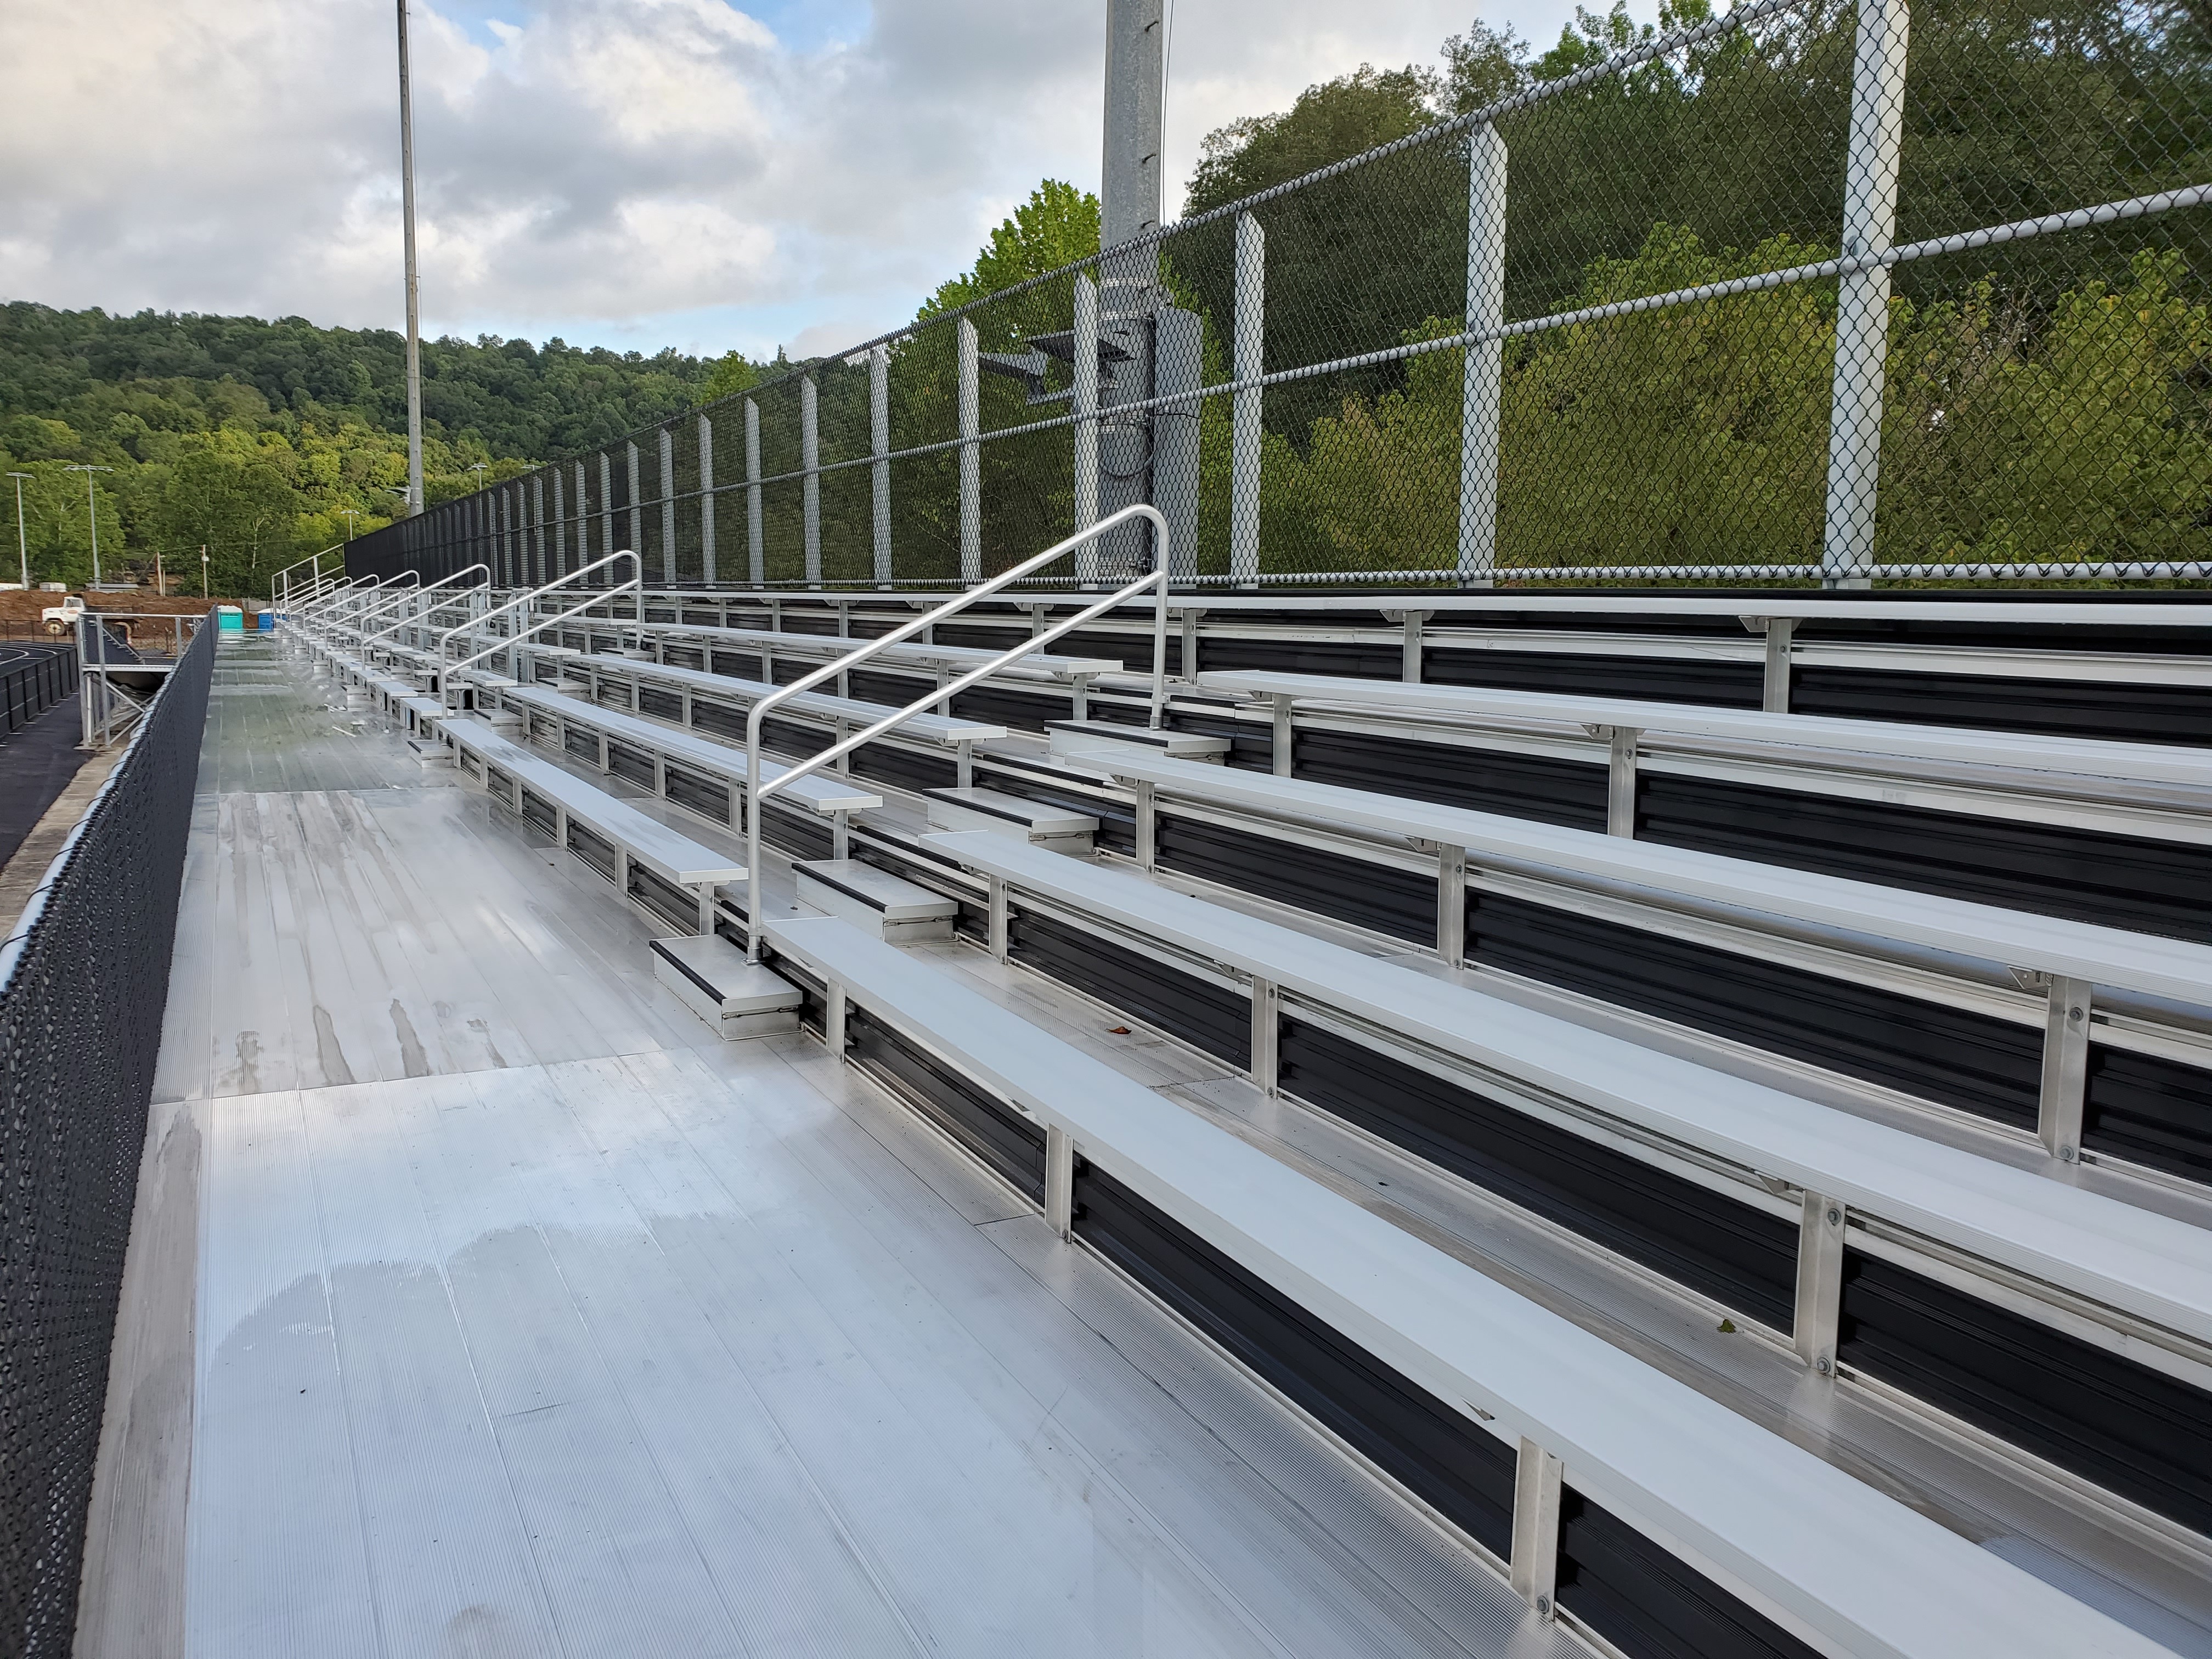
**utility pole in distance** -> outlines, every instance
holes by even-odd
[[[100,472],[112,472],[114,467],[91,464],[71,464],[64,467],[65,471],[82,471],[87,474],[88,523],[92,568],[92,586],[96,589],[102,584],[97,546],[95,478],[94,475]]]
[[[407,0],[398,0],[398,76],[401,135],[406,337],[405,352],[409,457],[408,515],[420,514],[424,508],[419,335],[419,291],[417,270]]]
[[[15,480],[16,510],[19,534],[19,554],[21,563],[21,586],[26,592],[30,589],[27,560],[27,544],[21,492],[23,481],[36,476],[21,471],[11,471],[7,476]]]

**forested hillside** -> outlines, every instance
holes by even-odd
[[[201,546],[210,548],[212,584],[219,592],[265,592],[269,574],[296,557],[389,521],[405,480],[404,338],[395,331],[321,328],[304,320],[61,311],[17,301],[0,309],[0,471],[21,471],[33,579],[84,582],[91,574],[86,478],[94,480],[103,573],[153,566],[156,555],[197,582]],[[615,436],[750,382],[753,369],[737,356],[715,362],[665,350],[654,356],[489,338],[423,342],[426,491],[434,502],[526,470],[538,459]],[[0,495],[0,539],[15,541],[13,479]],[[88,463],[113,470],[88,475],[68,466]],[[0,556],[0,576],[13,575],[13,559]]]

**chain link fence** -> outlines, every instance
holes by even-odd
[[[1758,0],[1642,40],[1615,14],[1620,51],[1577,69],[1511,67],[1486,106],[782,378],[601,452],[446,507],[352,544],[354,568],[443,574],[483,557],[508,585],[534,584],[622,545],[644,553],[647,584],[920,585],[975,581],[1135,498],[1163,508],[1179,586],[1721,580],[2197,580],[2212,576],[2212,34],[2202,6],[1995,0]],[[1086,578],[1145,555],[1133,544],[1085,561]]]
[[[0,949],[0,1656],[64,1659],[73,1644],[85,1527],[105,1404],[109,1358],[167,994],[178,903],[216,645],[213,626],[202,628],[155,700],[149,714]]]

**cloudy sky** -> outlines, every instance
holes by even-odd
[[[1097,187],[1104,3],[1098,0],[418,0],[411,9],[424,328],[658,349],[824,352],[896,325],[937,283],[966,266],[986,231],[1046,174]],[[0,7],[0,296],[57,305],[301,315],[325,324],[399,325],[401,313],[393,4],[370,0],[7,0]],[[1358,65],[1433,62],[1439,42],[1474,15],[1465,0],[1176,0],[1170,21],[1167,147],[1171,213],[1205,132],[1236,116],[1285,108],[1304,86]],[[1561,0],[1492,0],[1485,17],[1547,41],[1571,9]]]

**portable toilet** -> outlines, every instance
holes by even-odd
[[[276,625],[276,616],[273,608],[266,606],[257,607],[257,631],[266,634],[273,632]]]
[[[243,633],[243,613],[240,607],[234,605],[218,605],[216,609],[218,630],[223,633]]]

